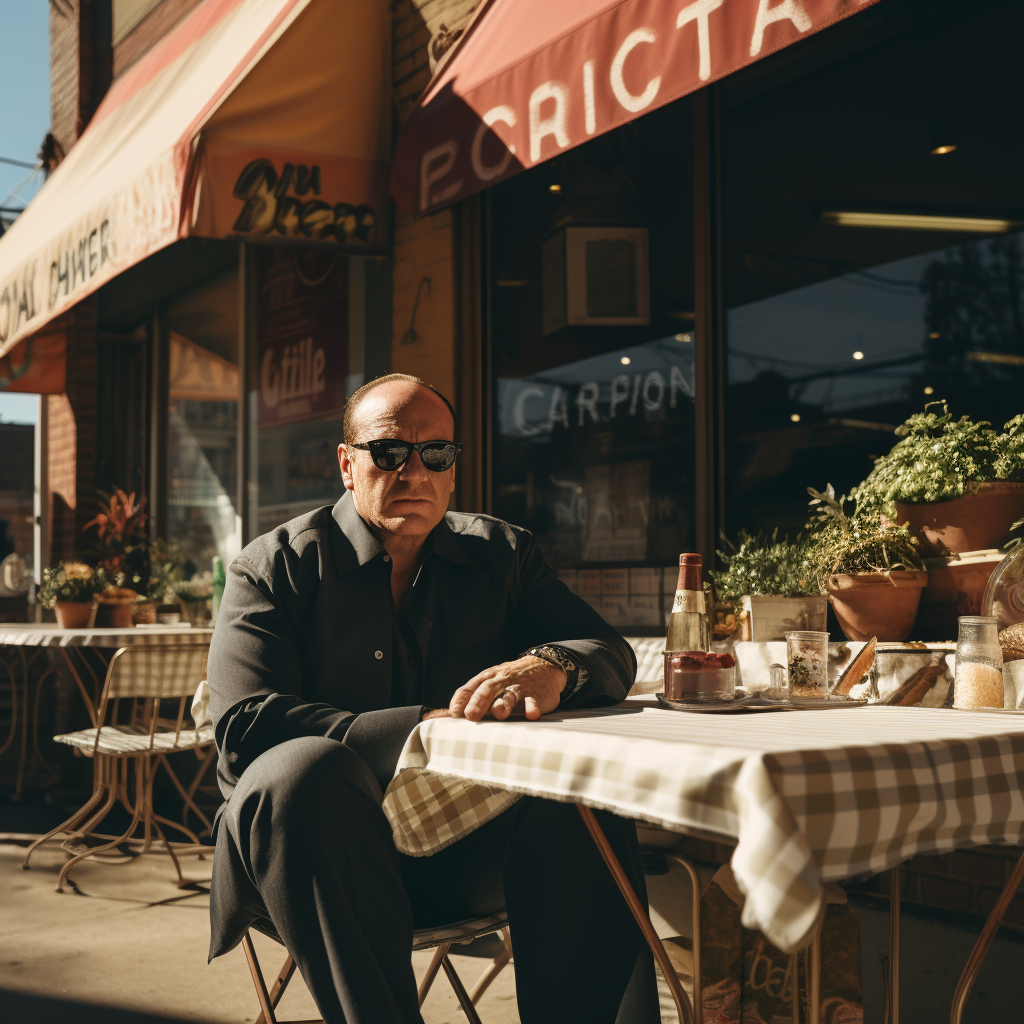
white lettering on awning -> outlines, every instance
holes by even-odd
[[[563,83],[556,81],[548,81],[534,89],[529,100],[530,158],[534,165],[541,159],[541,141],[548,135],[553,135],[560,149],[566,149],[570,144],[567,125],[569,90]],[[547,117],[541,118],[541,106],[549,100],[554,100],[554,111]]]
[[[759,5],[756,17],[755,25],[749,52],[751,57],[757,56],[762,49],[764,32],[765,28],[775,22],[782,20],[790,20],[796,27],[801,34],[807,32],[812,26],[813,22],[804,9],[800,0],[785,0],[776,7],[769,9],[770,0],[759,0]]]
[[[482,158],[482,148],[484,137],[495,123],[501,121],[514,128],[517,123],[517,115],[509,105],[498,105],[485,113],[477,130],[471,150],[471,159],[474,172],[481,181],[489,181],[505,173],[516,150],[515,144],[507,145],[507,152],[497,165],[486,165]]]
[[[586,133],[589,137],[596,132],[596,113],[594,75],[595,67],[595,60],[587,60],[583,66],[583,81],[585,128]]]
[[[641,94],[637,95],[630,93],[625,83],[623,74],[625,61],[633,49],[641,43],[653,44],[657,38],[657,33],[651,28],[639,28],[630,33],[622,43],[611,65],[610,78],[612,90],[620,104],[626,109],[635,113],[644,109],[652,103],[659,89],[662,80],[660,75],[651,79]]]
[[[431,192],[432,185],[447,176],[454,168],[458,150],[458,143],[452,138],[425,152],[421,161],[420,182],[420,193],[421,209],[426,209],[432,205],[442,203],[457,194],[462,187],[463,179],[459,178],[452,184],[436,192]]]
[[[680,29],[692,21],[696,21],[699,55],[699,76],[702,81],[707,81],[711,74],[709,19],[710,13],[722,6],[724,0],[698,0],[682,10],[677,17],[676,27]]]

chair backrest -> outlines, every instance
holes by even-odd
[[[105,696],[109,699],[145,697],[159,699],[192,696],[201,680],[206,679],[209,644],[186,645],[135,645],[117,650],[109,666],[105,686]]]

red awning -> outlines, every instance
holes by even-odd
[[[440,208],[617,127],[874,4],[878,0],[492,0],[484,5],[402,128],[391,172],[390,189],[400,209],[424,212]]]
[[[80,140],[0,241],[0,387],[45,387],[25,375],[43,348],[12,350],[110,279],[165,246],[189,236],[345,246],[356,251],[386,253],[388,244],[387,162],[390,145],[390,18],[383,0],[204,0],[111,86]]]

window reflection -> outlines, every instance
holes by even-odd
[[[238,457],[238,275],[234,269],[210,283],[190,290],[168,303],[167,314],[170,369],[169,384],[167,537],[201,570],[208,569],[215,553],[228,562],[240,551],[236,512]]]

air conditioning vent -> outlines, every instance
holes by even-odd
[[[547,335],[567,325],[645,325],[649,323],[648,236],[646,228],[608,227],[568,227],[545,242],[542,257],[543,283],[543,333]]]

